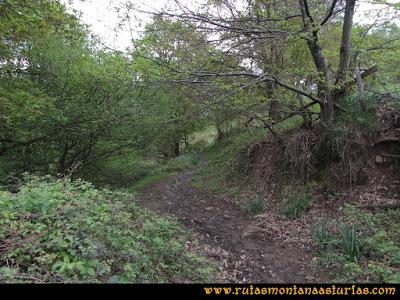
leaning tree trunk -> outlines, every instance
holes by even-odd
[[[303,20],[304,30],[308,33],[307,44],[315,65],[316,69],[320,76],[318,84],[318,96],[323,102],[319,104],[321,108],[320,119],[325,128],[332,123],[334,110],[333,109],[333,92],[331,86],[331,72],[326,58],[323,53],[319,38],[318,27],[310,13],[307,0],[299,0],[299,4]]]
[[[356,0],[346,0],[346,5],[345,10],[344,21],[342,30],[342,34],[340,50],[340,57],[338,70],[337,72],[336,83],[343,84],[346,78],[346,73],[348,72],[350,63],[351,53],[351,33],[353,24],[353,20],[355,5]]]

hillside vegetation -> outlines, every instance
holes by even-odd
[[[57,180],[50,177],[29,177],[16,194],[0,191],[0,245],[1,253],[0,282],[33,282],[37,283],[62,282],[97,282],[101,283],[154,282],[202,282],[211,280],[212,267],[196,251],[186,248],[192,239],[191,234],[174,220],[169,218],[162,218],[139,207],[134,196],[128,194],[95,189],[91,184],[83,181]]]

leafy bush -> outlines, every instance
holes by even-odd
[[[91,184],[83,181],[56,180],[50,177],[31,177],[18,193],[0,192],[0,281],[11,282],[158,282],[181,281],[205,281],[209,278],[211,270],[201,256],[195,251],[187,249],[186,243],[190,237],[189,233],[181,228],[174,220],[159,217],[138,207],[132,195],[95,189]]]

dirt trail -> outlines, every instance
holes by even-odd
[[[140,201],[147,209],[174,216],[182,223],[193,230],[200,237],[204,248],[207,255],[217,261],[220,271],[220,281],[227,282],[267,282],[271,283],[302,282],[315,281],[316,279],[309,264],[312,258],[311,254],[305,250],[295,245],[282,246],[278,241],[274,241],[274,236],[265,231],[261,233],[252,225],[255,219],[240,207],[214,195],[208,194],[193,187],[190,183],[193,171],[186,171],[154,184],[143,191]]]

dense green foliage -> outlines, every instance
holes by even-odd
[[[140,208],[132,195],[94,189],[92,185],[84,181],[56,180],[50,177],[30,177],[17,194],[0,191],[0,281],[13,282],[158,282],[182,281],[193,282],[210,280],[211,267],[197,253],[187,248],[186,242],[190,240],[189,233],[173,220],[162,218]]]
[[[0,88],[0,160],[0,181],[11,173],[20,177],[23,172],[38,172],[42,174],[69,174],[104,183],[104,174],[113,173],[134,181],[144,176],[124,173],[125,166],[135,164],[140,169],[141,161],[152,161],[161,157],[167,159],[192,150],[189,136],[206,128],[215,128],[219,139],[229,133],[233,123],[243,124],[238,127],[274,125],[278,129],[283,118],[319,123],[317,116],[321,111],[307,96],[303,98],[291,90],[253,77],[261,71],[275,73],[283,80],[317,96],[311,88],[319,84],[304,35],[290,34],[284,42],[279,39],[268,46],[257,42],[253,45],[247,38],[232,41],[232,33],[229,28],[219,28],[220,43],[226,42],[229,50],[223,49],[212,39],[206,28],[197,28],[196,18],[172,18],[162,15],[155,16],[145,27],[142,35],[132,41],[132,47],[125,52],[109,50],[96,40],[74,12],[68,12],[59,1],[42,0],[34,2],[22,0],[1,1]],[[389,68],[390,63],[397,63],[398,27],[392,22],[375,24],[376,28],[355,24],[351,32],[355,57],[351,69],[357,64],[363,70],[375,64],[382,68],[380,76],[365,79],[365,86],[372,89],[375,94],[393,90],[398,79],[396,68]],[[339,60],[339,49],[333,41],[341,35],[340,17],[325,24],[320,43],[328,60],[336,64]],[[249,26],[258,26],[250,20],[261,18],[266,11],[279,19],[282,14],[291,13],[298,9],[297,4],[289,3],[286,11],[276,7],[265,8],[262,2],[249,3],[248,18],[235,20]],[[341,116],[369,126],[372,119],[360,117],[359,96],[355,91],[356,85],[350,84],[348,92],[353,92],[354,98],[350,106],[344,98],[338,100],[344,109],[353,108],[357,111]],[[276,25],[283,31],[291,32],[302,24],[296,17]],[[308,105],[309,120],[298,110],[302,105]],[[323,14],[324,7],[318,2],[313,12],[317,15]],[[210,5],[221,10],[225,9],[226,3],[215,2]],[[369,94],[364,101],[377,99]],[[132,162],[125,165],[117,162],[124,160]],[[121,23],[128,21],[129,17],[121,17]],[[235,74],[250,74],[250,78]]]
[[[134,142],[135,138],[125,139],[130,129],[132,116],[138,109],[127,100],[135,97],[135,92],[131,88],[131,78],[124,59],[120,55],[102,52],[94,52],[80,42],[71,44],[65,40],[54,37],[49,37],[37,42],[34,48],[30,49],[31,65],[27,70],[33,77],[17,80],[5,77],[2,92],[4,105],[10,112],[6,120],[10,127],[5,127],[1,133],[4,144],[4,150],[11,156],[18,154],[19,158],[9,168],[23,170],[37,169],[46,172],[64,172],[78,162],[88,164]],[[21,91],[15,94],[15,89]]]

